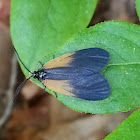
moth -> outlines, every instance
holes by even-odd
[[[62,56],[55,58],[51,60],[45,64],[37,71],[31,72],[25,65],[20,58],[16,50],[15,48],[15,50],[17,54],[19,60],[26,69],[28,71],[31,73],[31,76],[21,83],[17,90],[16,95],[17,96],[23,86],[31,77],[37,79],[42,82],[44,86],[55,92],[63,94],[68,96],[72,96],[78,98],[86,100],[90,100],[94,101],[98,100],[102,100],[106,98],[110,95],[110,86],[107,80],[104,76],[100,71],[108,64],[109,60],[109,54],[106,50],[99,48],[88,48],[62,55]]]

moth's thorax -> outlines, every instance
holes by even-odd
[[[47,72],[43,69],[39,69],[41,70],[35,71],[34,72],[32,75],[32,77],[42,81],[46,79],[47,75]]]

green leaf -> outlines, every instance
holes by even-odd
[[[119,127],[104,139],[106,140],[122,140],[120,139],[129,140],[139,140],[140,138],[140,109],[136,111],[132,114],[123,122],[118,126]]]
[[[83,112],[95,113],[104,114],[113,113],[131,110],[139,106],[140,106],[140,77],[140,40],[139,42],[140,34],[140,26],[133,24],[125,22],[114,21],[110,21],[95,25],[95,26],[85,30],[70,41],[62,48],[57,52],[58,57],[59,56],[67,52],[70,47],[71,52],[79,49],[94,47],[98,47],[102,48],[106,50],[110,53],[110,61],[108,65],[103,72],[105,76],[108,80],[110,84],[111,88],[111,95],[107,98],[103,100],[99,101],[87,101],[79,99],[72,97],[65,96],[59,93],[58,99],[66,105],[72,109],[77,110]]]
[[[48,56],[49,59],[52,59],[53,54],[55,54],[56,50],[63,46],[70,38],[87,27],[93,15],[96,6],[97,0],[61,0],[25,0],[12,0],[11,7],[11,15],[10,19],[11,27],[11,34],[13,43],[20,56],[22,60],[25,64],[30,70],[33,70],[40,59],[45,56]],[[27,71],[21,66],[23,71],[28,78],[28,74],[29,75]]]
[[[139,42],[140,34],[140,27],[137,25],[129,23],[116,21],[102,23],[88,29],[83,30],[87,25],[91,16],[89,17],[95,8],[89,7],[97,2],[89,0],[76,1],[79,5],[75,7],[76,12],[72,12],[74,7],[73,7],[75,0],[69,2],[67,1],[65,6],[61,3],[64,3],[63,0],[59,3],[45,1],[35,1],[35,5],[31,0],[22,1],[14,0],[12,2],[11,14],[12,12],[11,21],[11,29],[12,39],[17,50],[20,56],[23,61],[31,71],[36,70],[41,67],[38,62],[39,60],[44,64],[50,60],[51,60],[53,55],[57,57],[70,52],[86,48],[97,47],[102,48],[106,50],[110,53],[110,61],[107,67],[102,71],[109,82],[111,87],[111,95],[107,98],[103,100],[99,101],[89,101],[76,98],[64,95],[58,93],[57,98],[71,109],[83,112],[104,114],[132,110],[140,105],[139,99],[140,101],[140,80],[139,76],[140,70],[140,40]],[[58,18],[63,9],[66,15],[66,9],[69,9],[67,15],[69,18],[63,21],[62,18],[56,22],[54,19]],[[43,87],[40,82],[32,78],[31,80]],[[22,68],[24,72],[27,77],[29,75],[23,67]],[[79,18],[74,18],[76,13],[78,15],[80,14]],[[51,90],[47,89],[50,93],[55,94]],[[47,9],[45,5],[51,5]],[[81,27],[78,30],[78,24]],[[61,4],[64,6],[59,6]],[[58,6],[60,8],[55,8]],[[62,23],[60,25],[61,19]]]
[[[136,0],[136,10],[139,18],[140,20],[140,0]]]

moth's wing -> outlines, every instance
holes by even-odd
[[[105,50],[98,48],[88,48],[90,49],[85,49],[81,50],[66,54],[57,58],[53,59],[44,65],[43,68],[48,69],[56,68],[61,67],[74,67],[81,68],[81,70],[85,69],[89,69],[93,71],[94,73],[98,72],[104,68],[108,62],[109,60],[109,53]]]
[[[109,96],[110,92],[110,87],[108,82],[105,78],[101,73],[95,73],[97,74],[85,75],[80,75],[80,74],[76,76],[68,76],[61,74],[61,79],[64,78],[64,80],[58,80],[59,79],[57,76],[57,80],[55,80],[54,80],[52,76],[53,81],[52,79],[51,81],[51,77],[50,75],[50,79],[44,80],[43,83],[45,86],[54,91],[65,95],[71,96],[75,96],[75,97],[87,100],[94,100],[92,101],[100,100],[104,99]]]
[[[98,72],[103,69],[109,61],[109,53],[106,51],[102,49],[98,48],[91,48],[89,49],[85,49],[71,53],[66,54],[60,57],[53,59],[43,66],[44,72],[45,70],[47,74],[46,76],[46,80],[42,81],[45,86],[54,91],[60,93],[71,96],[74,96],[82,99],[89,100],[101,100],[109,96],[110,92],[110,87],[108,82],[103,75]]]

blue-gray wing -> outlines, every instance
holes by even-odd
[[[72,67],[80,69],[78,70],[88,69],[95,73],[101,71],[107,64],[109,60],[109,53],[105,50],[98,48],[88,48],[90,49],[85,49],[81,50],[66,54],[57,58],[53,59],[44,65],[43,68],[48,69],[58,68],[63,67]]]
[[[61,63],[59,68],[59,64],[53,64],[58,66],[53,68],[47,69],[46,70],[44,66],[44,69],[47,73],[46,80],[43,81],[44,85],[45,85],[50,89],[56,92],[71,96],[74,96],[82,99],[89,100],[100,100],[104,99],[109,96],[110,92],[110,87],[108,82],[105,78],[103,74],[99,73],[99,71],[103,69],[105,67],[109,60],[109,53],[106,51],[102,49],[96,48],[89,48],[91,49],[86,49],[74,52],[71,55],[67,54],[65,54],[69,57],[65,57],[68,63],[62,62],[65,61],[64,56],[60,57],[64,59],[62,59],[58,58],[62,61],[59,62]],[[57,59],[56,61],[53,61],[56,63]],[[66,65],[61,65],[64,64]]]

